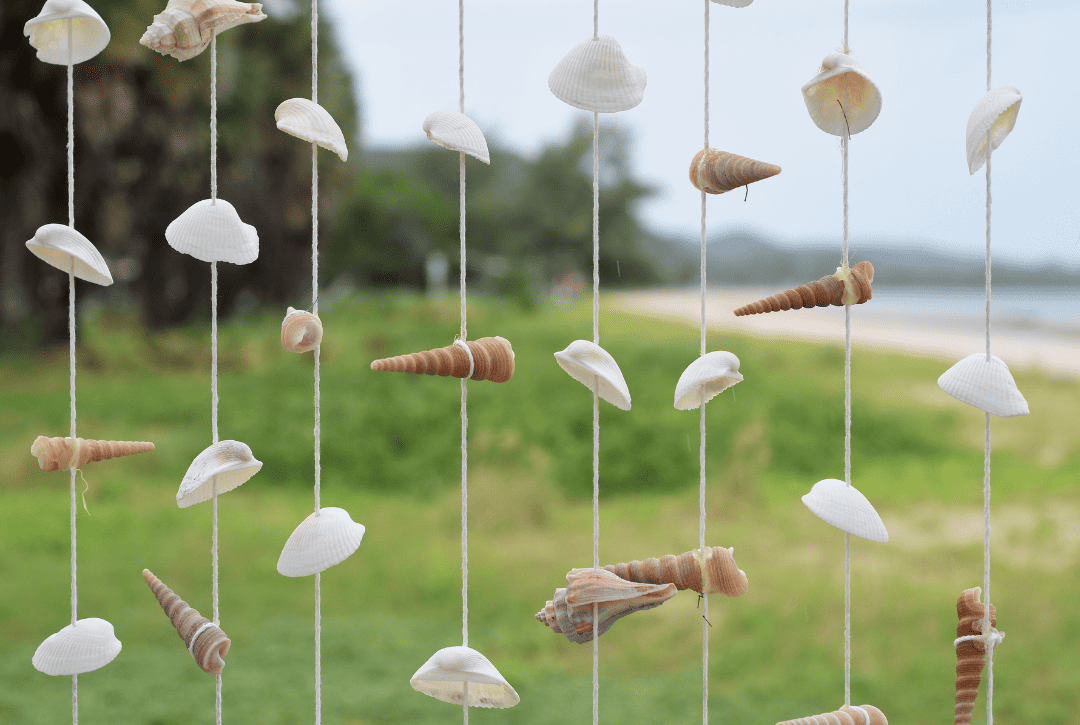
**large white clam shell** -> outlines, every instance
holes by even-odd
[[[216,481],[216,493],[220,495],[241,485],[261,469],[263,463],[254,458],[250,447],[241,442],[233,440],[223,440],[207,448],[198,455],[190,465],[180,486],[176,497],[179,508],[183,508],[212,499],[214,492],[214,485]]]
[[[632,407],[629,390],[619,367],[613,357],[597,344],[587,340],[576,340],[562,351],[554,353],[558,363],[567,373],[593,391],[599,393],[599,397],[623,410],[628,410]]]
[[[285,576],[294,577],[308,576],[325,570],[345,560],[357,550],[365,532],[365,526],[353,521],[346,510],[335,507],[324,507],[317,513],[312,513],[296,528],[287,541],[277,563],[277,571]]]
[[[821,71],[801,88],[809,114],[819,128],[832,135],[843,136],[847,133],[854,135],[868,128],[881,112],[882,100],[880,92],[862,65],[849,55],[842,53],[832,53],[823,60]]]
[[[455,704],[465,704],[464,683],[468,683],[468,707],[508,708],[518,704],[521,698],[486,657],[472,648],[461,646],[450,646],[438,651],[415,672],[410,681],[413,689],[443,701]]]
[[[631,109],[641,103],[647,79],[645,70],[629,62],[616,38],[599,34],[598,38],[587,38],[571,49],[550,73],[548,81],[549,88],[556,97],[575,108],[602,113],[612,113]]]
[[[989,91],[978,100],[969,118],[966,130],[966,148],[969,171],[972,175],[986,163],[992,150],[997,149],[1014,128],[1022,100],[1019,90],[1010,86],[999,86]],[[991,144],[987,148],[987,135]]]
[[[33,239],[26,241],[26,246],[33,254],[49,264],[67,273],[71,271],[71,260],[75,259],[74,274],[78,278],[104,286],[113,284],[113,279],[103,258],[94,245],[84,236],[72,227],[55,223],[44,225],[38,228]]]
[[[802,496],[802,501],[814,514],[827,523],[848,533],[873,541],[883,543],[888,541],[888,533],[879,515],[865,496],[855,488],[837,479],[825,479],[815,483],[810,492]]]
[[[257,232],[254,227],[243,222],[231,203],[219,198],[215,201],[207,199],[195,203],[168,225],[165,235],[169,245],[178,251],[205,262],[225,261],[235,264],[249,264],[258,257],[259,245]]]
[[[423,129],[430,140],[445,148],[465,153],[474,157],[485,163],[491,163],[486,139],[477,124],[464,114],[452,111],[435,111],[427,116],[423,123]]]
[[[939,377],[938,384],[941,389],[956,399],[996,416],[1009,417],[1028,415],[1029,409],[1026,400],[1018,389],[1006,363],[992,354],[988,363],[985,353],[975,353],[959,361]]]
[[[113,625],[107,621],[99,618],[84,618],[51,635],[40,644],[32,658],[32,664],[38,670],[48,675],[58,676],[79,674],[96,670],[111,662],[121,651],[123,645],[115,636]]]
[[[67,65],[69,61],[68,22],[62,22],[70,19],[72,33],[71,60],[73,64],[81,63],[97,55],[108,45],[111,35],[107,25],[96,11],[82,0],[47,0],[38,16],[24,23],[24,35],[28,36],[30,44],[36,49],[38,60],[52,64]]]
[[[696,359],[686,368],[680,377],[675,389],[674,408],[681,410],[696,409],[722,391],[743,380],[743,376],[739,372],[740,362],[735,354],[725,351],[714,351]]]
[[[335,153],[343,161],[347,161],[348,151],[343,133],[331,114],[318,104],[308,99],[294,98],[282,102],[275,111],[275,119],[277,128],[293,136],[318,145]]]

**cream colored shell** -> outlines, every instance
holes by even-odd
[[[630,394],[620,369],[612,356],[595,343],[584,340],[576,340],[563,350],[554,354],[558,363],[567,373],[593,391],[599,393],[599,397],[623,410],[629,410],[631,406]]]
[[[518,704],[520,699],[515,690],[484,655],[470,647],[450,646],[438,651],[416,671],[410,680],[410,684],[414,690],[453,704],[467,704],[471,707],[507,708]]]
[[[232,204],[220,198],[216,200],[206,200],[198,201],[168,225],[165,235],[167,242],[176,250],[205,262],[222,261],[240,265],[251,263],[258,257],[259,247],[258,233],[254,227],[243,222]]]
[[[325,570],[345,560],[357,550],[365,533],[365,526],[353,521],[346,510],[335,507],[323,507],[316,513],[310,514],[294,531],[285,544],[276,567],[280,574],[291,577],[308,576]]]
[[[263,463],[254,458],[250,448],[244,443],[233,440],[223,440],[207,448],[196,457],[188,469],[176,495],[178,506],[183,508],[212,499],[215,491],[219,495],[240,486],[261,469]]]
[[[601,34],[596,38],[587,38],[570,50],[551,72],[548,79],[549,88],[556,97],[575,108],[602,113],[612,113],[631,109],[641,103],[647,80],[646,72],[641,68],[630,63],[617,40],[613,37]]]
[[[847,133],[854,135],[868,128],[880,113],[882,102],[880,91],[862,65],[849,55],[842,53],[832,53],[824,58],[820,73],[802,87],[804,101],[811,117],[819,128],[832,135],[843,136]]]
[[[988,362],[985,353],[975,353],[959,361],[939,377],[938,384],[941,389],[958,400],[988,413],[1001,417],[1028,416],[1029,412],[1027,401],[1018,389],[1006,363],[992,354]]]
[[[288,307],[286,316],[283,320],[281,328],[281,341],[284,348],[292,352],[303,353],[314,349],[320,345],[323,337],[323,329],[319,317],[313,313]]]
[[[47,224],[38,228],[33,239],[29,240],[25,243],[30,252],[52,266],[67,273],[72,270],[71,261],[75,260],[74,275],[79,278],[105,287],[113,284],[113,278],[101,254],[88,239],[72,227],[58,224]]]
[[[70,20],[71,36],[71,64],[81,63],[97,55],[108,45],[111,35],[107,25],[96,11],[82,0],[47,0],[38,15],[25,23],[23,32],[37,52],[38,59],[47,63],[65,65],[69,63],[68,26]]]
[[[423,129],[430,140],[442,147],[470,155],[485,163],[491,163],[486,139],[477,124],[464,114],[452,111],[437,111],[428,115],[423,122]]]
[[[1019,90],[1010,86],[999,86],[989,91],[978,100],[969,118],[966,130],[966,148],[969,171],[972,175],[986,163],[992,150],[996,149],[1011,132],[1015,125],[1022,100]],[[990,147],[986,145],[989,136]]]
[[[748,7],[754,0],[712,0],[712,2],[730,7],[741,8]]]
[[[800,499],[813,513],[825,522],[848,533],[862,538],[881,543],[888,542],[888,533],[880,517],[868,499],[855,488],[837,479],[826,479],[818,482]]]
[[[339,126],[328,111],[318,104],[306,98],[294,98],[282,102],[275,111],[275,120],[278,129],[303,140],[314,143],[336,154],[343,161],[347,161],[348,151],[344,135]]]
[[[674,408],[681,410],[696,409],[726,389],[743,380],[743,376],[739,372],[740,361],[734,354],[726,351],[715,351],[706,354],[693,361],[683,372],[676,386],[674,400]]]
[[[74,625],[69,625],[45,639],[37,649],[32,659],[33,667],[46,674],[55,676],[74,675],[97,670],[112,661],[122,649],[122,644],[115,636],[113,625],[107,621],[99,618],[78,619]]]
[[[171,55],[181,61],[195,57],[208,47],[214,36],[240,24],[258,22],[268,17],[261,12],[262,5],[258,3],[245,3],[234,0],[170,0],[164,11],[154,16],[154,20],[140,39],[139,43],[164,55]]]

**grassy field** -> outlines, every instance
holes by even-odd
[[[456,380],[371,372],[371,359],[450,343],[458,330],[456,298],[438,302],[398,294],[351,298],[323,313],[323,506],[343,506],[368,529],[358,553],[323,574],[323,714],[327,723],[442,723],[460,719],[459,709],[411,691],[408,678],[437,648],[460,643],[460,445]],[[835,347],[713,334],[709,347],[738,354],[746,380],[708,404],[708,542],[732,547],[751,584],[746,596],[710,602],[710,711],[713,722],[767,723],[836,709],[843,699],[843,534],[816,519],[798,500],[819,478],[843,477],[843,352]],[[177,509],[175,491],[190,461],[210,442],[209,323],[147,336],[128,315],[104,313],[80,325],[78,400],[81,437],[155,441],[155,453],[86,466],[88,513],[79,509],[79,615],[112,621],[125,648],[111,665],[79,677],[81,722],[159,725],[213,721],[214,683],[196,667],[139,575],[147,567],[205,615],[210,611],[210,506]],[[512,712],[471,710],[474,722],[557,723],[590,717],[591,647],[568,642],[532,619],[572,567],[591,565],[591,394],[557,367],[551,353],[591,334],[590,304],[525,312],[493,300],[469,307],[469,338],[500,334],[515,345],[517,370],[510,383],[470,383],[470,644],[489,657],[522,696]],[[947,723],[953,708],[955,601],[962,589],[982,584],[982,414],[949,399],[934,383],[949,363],[856,350],[854,365],[853,483],[874,502],[891,534],[887,545],[853,540],[852,698],[879,706],[894,724]],[[313,506],[311,356],[285,352],[278,341],[279,313],[274,311],[222,324],[220,436],[245,441],[265,464],[259,475],[221,498],[221,626],[234,641],[224,673],[225,721],[266,725],[308,721],[314,709],[313,578],[285,579],[274,568],[281,546]],[[1080,383],[1017,374],[1032,411],[1029,418],[994,420],[993,598],[1006,639],[995,656],[995,714],[1003,722],[1078,723],[1080,676],[1080,428],[1068,423],[1080,407]],[[37,644],[69,622],[68,475],[42,472],[27,451],[34,436],[67,434],[67,355],[0,356],[0,723],[63,723],[70,713],[70,678],[44,676],[29,665]],[[699,350],[696,328],[610,313],[601,316],[601,343],[620,362],[634,401],[630,412],[601,408],[601,559],[609,563],[684,551],[697,547],[698,414],[672,408],[675,381]],[[700,614],[694,594],[683,592],[660,608],[623,619],[601,638],[600,722],[629,724],[659,712],[673,722],[700,718]]]

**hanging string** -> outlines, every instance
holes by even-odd
[[[984,464],[984,611],[982,633],[991,632],[990,617],[990,547],[991,525],[990,515],[991,481],[990,472],[991,438],[990,413],[985,413]],[[990,338],[991,262],[991,210],[992,204],[991,181],[991,164],[992,148],[988,132],[985,142],[987,150],[986,173],[986,260],[985,264],[986,328],[986,359],[989,364],[991,355]],[[995,642],[988,640],[986,644],[986,658],[988,671],[986,705],[986,717],[987,725],[993,725],[993,651]],[[992,0],[987,0],[987,39],[986,43],[987,63],[987,91],[991,90],[992,32]]]
[[[68,169],[68,218],[70,227],[74,229],[74,128],[73,73],[73,21],[69,18],[67,22],[67,38],[68,44],[67,85],[68,137],[67,153]],[[75,259],[72,255],[69,272],[69,367],[70,409],[70,438],[76,440],[76,399],[75,382],[76,370],[75,347]],[[70,472],[70,529],[71,551],[71,624],[75,625],[77,621],[77,573],[76,550],[76,472],[74,465]],[[78,684],[77,675],[72,675],[72,702],[73,724],[78,725]]]
[[[468,537],[467,522],[468,518],[467,503],[468,461],[467,438],[468,421],[467,410],[467,377],[461,380],[461,459],[462,463],[461,482],[461,535],[462,557],[462,636],[463,646],[468,647]],[[467,338],[466,255],[466,206],[465,154],[459,151],[459,245],[460,249],[459,268],[460,328],[459,338],[463,346]],[[464,0],[459,1],[459,111],[464,114]],[[468,684],[463,683],[463,722],[468,725]]]
[[[599,126],[599,114],[594,111],[593,118],[593,270],[593,331],[594,343],[599,344],[599,150],[598,146]],[[594,375],[593,416],[593,565],[595,570],[599,570],[599,378]],[[592,642],[593,648],[593,725],[598,724],[599,672],[599,659],[598,636],[594,634]],[[594,1],[594,36],[596,32],[597,5]],[[598,607],[594,602],[593,621],[597,621]]]
[[[211,107],[210,130],[211,158],[211,198],[212,204],[216,204],[217,194],[217,103],[216,99],[217,71],[216,33],[212,36],[211,45],[211,58],[210,93]]]
[[[702,396],[699,429],[699,548],[703,553],[705,548],[705,529],[706,511],[705,504],[706,482],[705,456],[706,426],[704,394]],[[700,355],[704,356],[706,351],[706,193],[703,189],[701,195],[700,295],[701,310],[700,339]],[[710,79],[709,72],[710,0],[704,0],[704,149],[709,148],[709,101]],[[708,593],[702,593],[702,709],[703,725],[708,725]]]

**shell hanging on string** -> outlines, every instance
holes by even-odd
[[[839,710],[828,713],[807,717],[784,721],[776,725],[888,725],[887,719],[882,711],[873,706],[865,704],[860,706],[842,706]]]
[[[689,178],[694,187],[711,194],[720,194],[781,173],[780,166],[758,161],[711,148],[699,150],[692,160],[689,171]]]
[[[423,128],[428,138],[439,146],[473,156],[486,164],[490,163],[489,151],[486,139],[478,126],[473,120],[461,113],[452,111],[437,111],[428,115],[423,122]]]
[[[1014,128],[1022,100],[1019,90],[1010,86],[999,86],[989,91],[978,100],[969,118],[966,130],[966,148],[969,171],[972,175],[987,162],[992,150],[997,149]],[[990,144],[988,148],[987,143],[988,136]]]
[[[225,663],[223,659],[229,651],[232,642],[220,628],[191,607],[147,569],[143,569],[142,575],[200,668],[209,674],[217,675],[221,674]]]
[[[347,161],[348,151],[344,135],[340,128],[329,112],[313,101],[303,98],[293,98],[283,102],[276,108],[274,116],[277,128],[293,136],[318,145],[337,154],[342,161]]]
[[[91,439],[37,436],[29,451],[37,458],[41,469],[47,471],[75,468],[81,468],[89,463],[154,450],[156,446],[151,442],[103,441]]]
[[[164,11],[154,16],[153,22],[144,33],[139,43],[164,55],[171,55],[181,61],[194,57],[207,48],[214,36],[240,24],[259,22],[267,17],[261,10],[262,5],[258,3],[245,3],[234,0],[170,0]]]
[[[842,53],[832,53],[825,57],[819,74],[804,85],[801,89],[808,112],[815,123],[821,130],[836,136],[854,135],[868,128],[876,119],[882,107],[881,93],[863,66],[849,55]]]
[[[971,721],[974,702],[977,696],[986,657],[986,647],[983,642],[976,640],[967,640],[956,644],[957,663],[956,668],[956,687],[954,725],[965,725]],[[983,634],[985,606],[980,600],[982,590],[980,586],[963,591],[957,602],[958,623],[956,632],[958,637]],[[990,604],[990,623],[992,630],[996,625],[996,608]]]
[[[113,625],[107,621],[99,618],[84,618],[51,635],[40,644],[32,658],[32,664],[38,670],[48,675],[57,676],[74,675],[96,670],[111,662],[121,652],[122,644],[115,636]]]
[[[699,593],[722,593],[728,596],[740,596],[747,591],[747,578],[745,573],[736,566],[733,557],[733,548],[706,547],[704,557],[701,550],[690,551],[677,556],[672,555],[602,567],[627,581],[655,584],[673,583],[679,590],[690,589]],[[705,583],[703,587],[703,571]]]
[[[518,694],[486,657],[472,648],[461,646],[451,646],[439,650],[416,671],[410,680],[410,684],[414,690],[452,704],[466,704],[471,707],[508,708],[518,704],[520,700]],[[468,700],[465,699],[466,683]]]
[[[674,408],[681,410],[696,409],[723,391],[744,379],[739,372],[740,360],[733,354],[726,351],[715,351],[706,354],[693,361],[684,371],[677,382],[674,399]]]
[[[992,354],[988,362],[985,353],[975,353],[960,360],[938,378],[938,385],[942,390],[958,400],[988,413],[1001,417],[1028,416],[1029,412],[1027,401],[1018,389],[1006,363]]]
[[[623,410],[630,410],[631,406],[630,394],[626,382],[618,365],[612,356],[597,344],[587,340],[576,340],[563,350],[554,354],[559,365],[572,377],[582,383],[591,390],[598,393],[600,398]]]
[[[574,107],[598,113],[612,113],[631,109],[641,103],[647,80],[646,71],[628,61],[618,41],[613,37],[601,34],[596,38],[587,38],[570,50],[551,72],[548,79],[548,87],[556,97]]]
[[[346,510],[335,507],[323,507],[316,513],[310,514],[291,534],[284,547],[277,563],[277,569],[280,574],[291,577],[309,576],[327,569],[347,559],[357,550],[366,530],[364,526],[353,521]]]
[[[847,533],[872,541],[883,543],[889,540],[887,531],[879,515],[866,497],[854,487],[838,479],[826,479],[816,482],[810,491],[800,498],[810,511],[827,523]]]
[[[748,7],[754,0],[710,0],[717,4],[738,8]]]
[[[475,380],[489,380],[493,382],[506,382],[512,377],[514,370],[514,355],[510,342],[501,337],[485,337],[479,339],[451,345],[436,349],[378,360],[371,362],[371,369],[378,371],[403,372],[445,376]],[[467,344],[469,353],[464,349]]]
[[[222,261],[240,265],[251,263],[258,257],[259,243],[256,228],[242,221],[232,204],[220,198],[215,201],[209,199],[196,202],[168,225],[165,236],[169,245],[178,251],[205,262]]]
[[[245,482],[261,469],[263,463],[254,458],[250,447],[241,442],[233,440],[224,440],[210,446],[200,453],[190,465],[180,486],[176,497],[179,508],[184,508],[213,498],[216,484],[216,493],[220,494],[232,490]]]
[[[559,633],[565,634],[570,641],[581,643],[592,641],[595,632],[597,637],[603,635],[615,621],[635,612],[655,608],[676,594],[675,584],[664,585],[633,583],[606,570],[574,569],[566,576],[567,586],[556,590],[555,596],[534,618]],[[597,605],[596,621],[593,620],[593,603]]]
[[[68,274],[72,269],[71,263],[74,259],[74,277],[107,287],[113,283],[113,279],[101,254],[91,242],[74,228],[64,225],[52,223],[44,225],[38,228],[33,239],[26,241],[26,246],[33,254],[52,266]]]
[[[321,344],[323,332],[320,318],[313,313],[288,307],[286,316],[283,320],[281,328],[281,342],[284,348],[292,352],[303,353],[313,350]]]
[[[72,34],[71,59],[72,64],[79,64],[97,55],[108,45],[111,35],[107,25],[96,11],[82,0],[47,0],[38,15],[24,24],[23,32],[37,52],[38,59],[49,64],[68,65],[68,22],[62,22],[70,20]]]
[[[872,283],[875,270],[869,261],[862,261],[851,267],[846,281],[841,267],[834,275],[822,277],[815,282],[800,286],[736,309],[733,313],[738,316],[813,307],[841,306],[864,303],[872,298]]]

